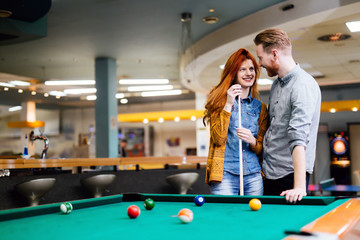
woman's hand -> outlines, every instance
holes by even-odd
[[[239,138],[247,143],[251,144],[254,148],[256,145],[256,139],[252,134],[250,130],[246,128],[240,127],[241,128],[236,128],[237,135]]]
[[[231,112],[232,106],[233,106],[235,101],[235,97],[241,94],[241,85],[239,84],[233,84],[227,91],[227,100],[225,105],[224,108],[227,112]]]

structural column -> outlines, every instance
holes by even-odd
[[[116,97],[115,97],[117,89],[116,68],[116,63],[115,59],[103,57],[105,58],[96,58],[95,63],[95,76],[97,92],[97,98],[95,104],[96,137],[96,157],[118,157],[118,143],[117,104]]]

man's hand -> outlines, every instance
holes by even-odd
[[[288,190],[282,192],[280,195],[281,196],[285,196],[286,201],[294,204],[298,201],[301,201],[303,197],[307,195],[306,190],[302,188],[296,188]]]

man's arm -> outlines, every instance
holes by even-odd
[[[280,194],[281,196],[285,196],[287,201],[292,202],[300,201],[303,197],[307,195],[306,190],[306,161],[305,148],[306,147],[302,146],[297,145],[299,146],[295,146],[292,153],[292,157],[294,169],[294,187],[295,188],[284,191]]]

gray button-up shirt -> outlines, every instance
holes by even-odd
[[[306,171],[311,174],[313,170],[320,113],[321,101],[321,94],[319,86],[313,77],[307,73],[298,65],[282,79],[278,78],[274,81],[271,89],[269,107],[270,126],[265,134],[263,146],[264,151],[262,168],[267,179],[278,179],[294,172],[292,157],[292,152],[295,146],[299,145],[306,147]]]

